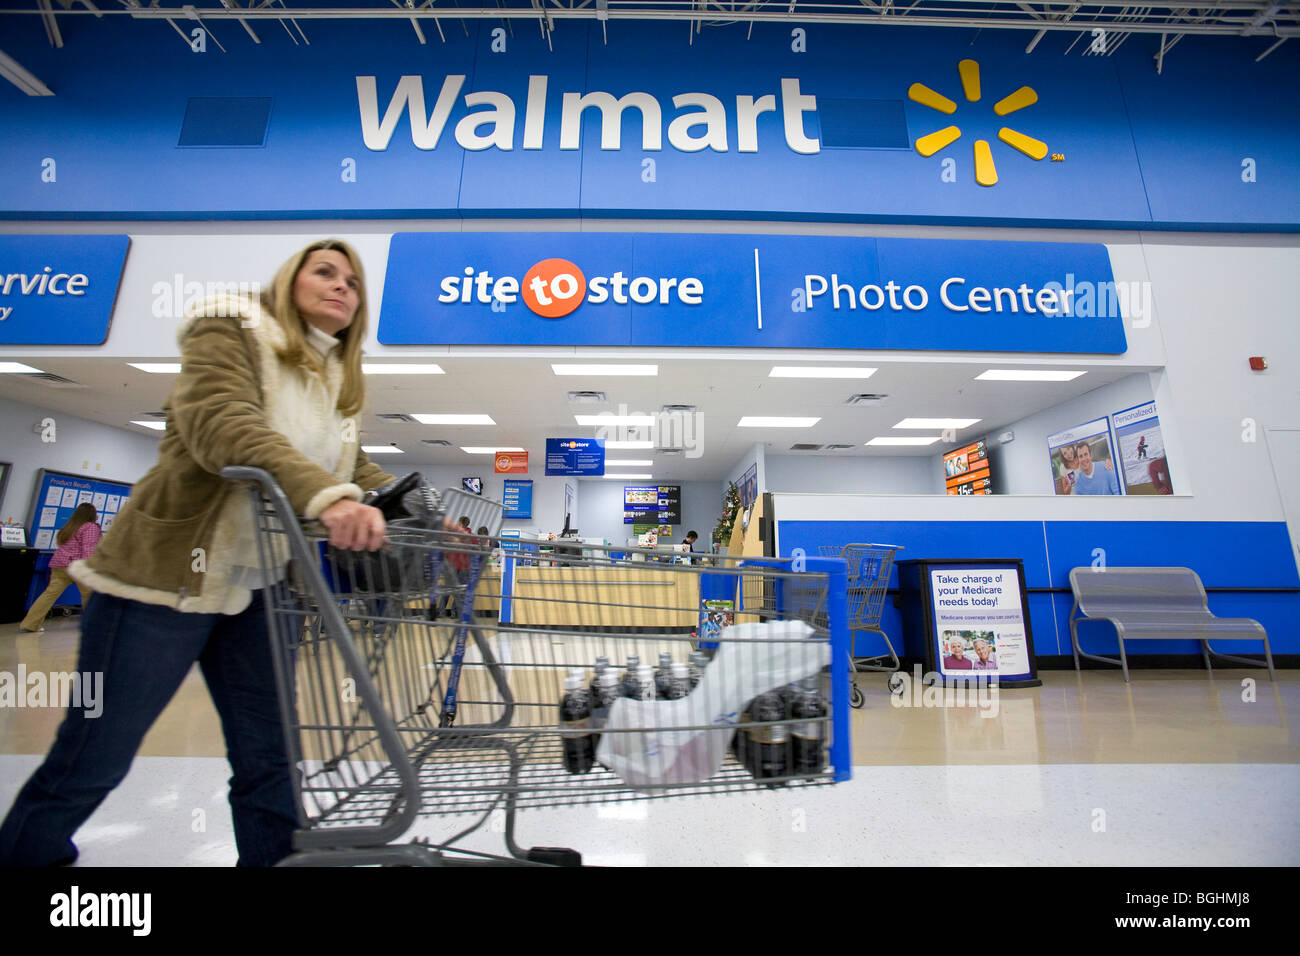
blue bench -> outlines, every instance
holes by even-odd
[[[1129,677],[1124,641],[1135,639],[1200,639],[1206,669],[1212,669],[1211,657],[1258,666],[1258,661],[1215,652],[1208,642],[1213,639],[1262,640],[1265,664],[1271,681],[1276,679],[1267,634],[1260,622],[1245,618],[1217,618],[1210,612],[1204,587],[1195,572],[1187,568],[1104,568],[1078,567],[1071,570],[1070,579],[1074,600],[1069,623],[1076,670],[1080,668],[1080,657],[1121,666],[1126,683]],[[1084,653],[1078,639],[1078,625],[1088,621],[1107,621],[1114,625],[1119,641],[1119,659]]]

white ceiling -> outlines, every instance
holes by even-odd
[[[608,458],[654,459],[654,467],[631,469],[659,480],[723,480],[754,442],[766,443],[768,453],[864,457],[936,454],[952,446],[942,441],[928,447],[866,448],[863,443],[878,435],[919,435],[937,432],[894,430],[891,426],[906,417],[974,417],[982,421],[956,433],[956,444],[983,437],[1024,417],[1148,368],[1057,361],[1043,366],[1086,369],[1088,373],[1068,383],[975,382],[975,376],[988,367],[1008,367],[1012,360],[981,364],[874,358],[869,361],[828,360],[822,353],[817,360],[779,360],[626,357],[626,363],[657,362],[657,377],[556,376],[550,367],[555,356],[442,355],[436,359],[446,374],[425,376],[369,376],[369,408],[361,420],[364,444],[396,444],[406,454],[384,458],[392,466],[490,464],[490,456],[468,456],[459,446],[522,446],[539,465],[547,438],[594,437],[597,429],[576,425],[573,415],[606,412],[656,414],[666,403],[697,406],[698,449],[675,457],[652,451],[608,452]],[[163,407],[174,376],[146,373],[130,367],[126,358],[23,358],[25,363],[74,381],[85,388],[54,387],[27,375],[0,375],[0,396],[114,427],[149,433],[129,423]],[[769,378],[774,365],[872,365],[880,370],[868,380]],[[378,421],[376,413],[488,413],[496,426],[434,426]],[[812,428],[739,428],[736,423],[745,415],[820,417]],[[565,392],[598,389],[609,396],[605,405],[570,405]],[[829,453],[790,452],[793,443],[851,443],[851,449]],[[846,407],[848,396],[865,392],[887,394],[887,403],[871,407]],[[451,440],[451,448],[430,447],[421,439]],[[373,361],[402,364],[387,357]]]

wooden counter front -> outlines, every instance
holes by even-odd
[[[605,627],[627,628],[688,629],[698,625],[699,575],[685,570],[661,570],[651,563],[630,563],[625,567],[519,567],[515,570],[509,623],[520,626]]]

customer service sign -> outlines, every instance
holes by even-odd
[[[383,344],[574,345],[952,350],[1118,354],[1125,351],[1126,289],[1116,287],[1106,247],[1101,244],[721,235],[400,233],[392,238],[378,329]]]

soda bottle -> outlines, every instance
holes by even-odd
[[[656,699],[656,692],[653,668],[649,664],[638,666],[637,677],[637,686],[638,694],[637,699],[652,702]]]
[[[560,719],[562,729],[575,731],[590,730],[591,708],[582,672],[574,669],[565,680],[565,693],[560,705]],[[563,736],[563,756],[566,770],[571,773],[586,773],[594,763],[594,748],[591,734]]]
[[[750,721],[754,703],[752,699],[743,708],[738,723],[741,725],[733,736],[731,743],[731,751],[739,763],[752,771],[750,767],[749,756],[750,749],[748,745],[749,728],[742,726]]]
[[[690,691],[690,680],[688,664],[678,662],[671,665],[671,676],[667,684],[664,695],[665,700],[676,700],[687,696]]]
[[[627,666],[621,676],[620,682],[623,688],[623,695],[629,697],[636,698],[638,695],[632,692],[637,670],[640,665],[640,659],[638,654],[629,654],[627,657]]]
[[[659,653],[659,665],[654,672],[656,699],[665,699],[668,685],[671,680],[673,662],[671,653]]]
[[[708,662],[707,656],[702,651],[695,651],[690,654],[689,663],[689,674],[690,688],[693,690],[698,684],[702,678],[704,670]]]
[[[824,748],[825,723],[812,721],[826,716],[829,711],[828,705],[820,693],[819,682],[816,678],[807,678],[801,682],[797,696],[793,700],[790,711],[793,721],[791,728],[793,772],[799,774],[815,774],[825,770],[826,756]]]
[[[598,656],[595,661],[593,677],[589,687],[589,691],[590,699],[594,708],[596,704],[597,698],[598,683],[601,673],[610,666],[610,661],[608,656]]]
[[[620,695],[621,690],[618,676],[612,668],[608,668],[599,675],[596,694],[592,701],[592,724],[594,729],[599,729],[603,727],[608,719],[609,710]],[[593,752],[599,746],[600,734],[593,734]]]
[[[750,719],[760,724],[750,729],[747,747],[751,772],[755,778],[764,780],[786,776],[788,772],[788,748],[789,742],[786,706],[777,692],[767,692],[755,698],[751,706]]]

